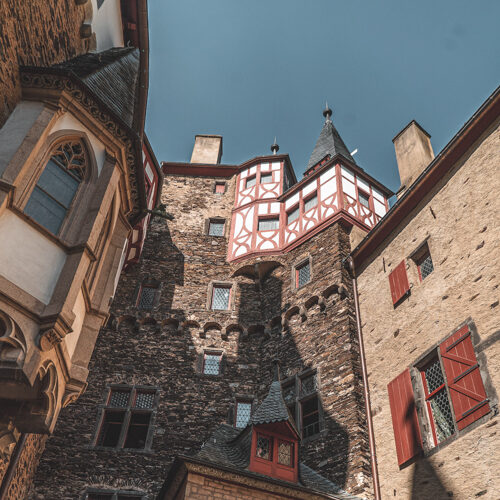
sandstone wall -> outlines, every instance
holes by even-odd
[[[500,339],[499,321],[500,245],[499,217],[500,209],[500,171],[499,166],[500,134],[497,122],[433,190],[393,233],[392,237],[361,272],[358,282],[379,468],[383,498],[414,499],[449,498],[468,500],[476,498],[497,499],[500,491],[498,417],[497,393],[500,387]],[[402,469],[398,468],[387,390],[387,384],[431,348],[436,345],[470,318],[478,331],[476,351],[483,374],[489,372],[488,393],[493,411],[482,424],[445,444],[426,457]],[[387,275],[403,259],[407,259],[409,280],[412,285],[410,296],[394,309]],[[415,264],[409,256],[427,238],[435,270],[421,283]]]

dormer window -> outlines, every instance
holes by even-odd
[[[279,440],[278,449],[278,463],[282,465],[289,466],[293,466],[293,443],[286,441]]]
[[[248,188],[256,185],[256,176],[249,177],[246,181],[245,187]]]
[[[272,438],[265,436],[259,434],[257,438],[256,456],[261,459],[272,461]]]

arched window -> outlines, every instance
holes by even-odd
[[[84,145],[78,140],[68,140],[55,146],[47,163],[25,207],[24,212],[53,233],[57,234],[59,230],[81,182],[84,178],[87,159]]]

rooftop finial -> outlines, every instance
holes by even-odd
[[[271,147],[271,151],[272,151],[275,156],[279,150],[279,146],[276,141],[276,137],[275,135],[274,142]]]
[[[325,109],[323,113],[323,115],[325,118],[325,122],[330,121],[330,117],[332,116],[332,111],[328,106],[327,100],[326,102],[325,100],[326,104]]]
[[[279,363],[278,359],[273,359],[272,363],[273,367],[273,382],[278,381],[280,381],[279,367]]]

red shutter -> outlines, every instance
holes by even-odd
[[[390,404],[398,460],[400,466],[419,453],[422,449],[422,442],[417,415],[412,384],[409,369],[407,369],[392,381],[388,385],[389,400]]]
[[[450,395],[455,414],[458,430],[463,429],[488,413],[490,409],[471,338],[470,331],[467,324],[441,344],[440,349]]]
[[[403,297],[409,292],[410,288],[405,265],[404,259],[389,275],[389,280],[391,291],[392,296],[392,300],[394,305]]]

